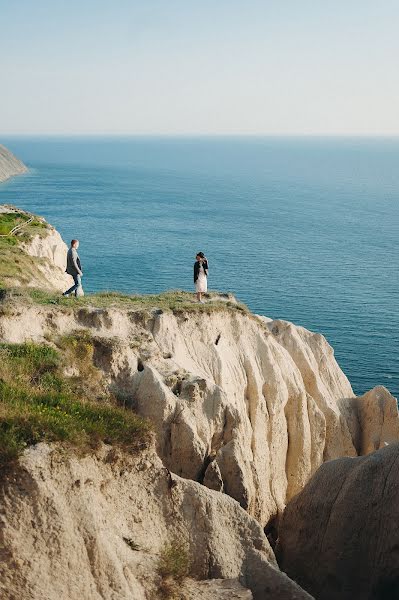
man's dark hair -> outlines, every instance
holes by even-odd
[[[71,239],[71,246],[74,246],[77,242],[78,244],[78,240],[77,239],[73,239],[72,241]]]

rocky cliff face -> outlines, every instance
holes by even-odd
[[[58,232],[42,218],[8,205],[0,205],[0,223],[2,235],[0,237],[0,249],[2,255],[0,261],[0,284],[4,287],[34,287],[42,289],[64,291],[72,284],[72,278],[65,273],[67,247]]]
[[[399,597],[399,534],[397,525],[399,516],[398,494],[399,490],[398,464],[399,460],[399,444],[394,444],[369,455],[352,459],[344,458],[324,464],[299,495],[289,503],[282,520],[278,548],[279,561],[283,569],[320,600],[393,600]],[[379,390],[380,399],[384,402],[385,391]]]
[[[374,392],[365,399],[356,399],[348,381],[335,361],[332,349],[323,337],[286,322],[265,320],[220,303],[216,308],[210,304],[205,311],[166,310],[155,308],[141,310],[116,307],[105,308],[83,307],[25,306],[23,310],[10,306],[0,320],[0,335],[4,341],[20,343],[29,340],[41,342],[84,329],[93,339],[95,366],[108,386],[139,414],[150,419],[155,427],[158,453],[167,467],[179,476],[197,481],[231,496],[264,526],[281,513],[287,501],[301,490],[323,461],[342,456],[354,456],[399,439],[398,413],[395,401],[385,390],[383,403],[380,399],[382,392]]]
[[[177,597],[183,599],[207,598],[222,598],[229,591],[229,597],[283,600],[304,600],[312,598],[279,570],[272,551],[260,525],[227,496],[207,489],[199,484],[168,473],[154,451],[148,450],[136,457],[117,452],[105,445],[94,454],[85,458],[70,456],[54,448],[41,444],[25,453],[18,470],[4,478],[1,484],[0,499],[2,509],[0,536],[1,541],[0,588],[5,598],[58,600],[63,597],[72,600],[130,599],[139,600],[167,597],[160,594],[161,580],[157,567],[162,550],[176,540],[187,548],[191,580],[185,581]],[[237,579],[224,585],[214,579]],[[198,583],[195,579],[210,580],[207,585]],[[238,579],[251,593],[238,584]]]
[[[0,144],[0,182],[4,181],[14,176],[24,173],[28,171],[27,167],[18,159],[6,148]]]

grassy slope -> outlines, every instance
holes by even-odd
[[[39,234],[45,236],[49,226],[40,219],[36,218],[28,225],[15,235],[8,235],[12,228],[28,221],[30,215],[22,212],[13,212],[11,213],[0,213],[0,288],[5,288],[9,281],[19,280],[23,286],[33,280],[41,281],[43,277],[37,267],[40,260],[32,257],[20,250],[21,243],[28,242],[33,236]]]
[[[95,395],[85,380],[93,381],[93,373],[89,373],[88,369],[93,369],[90,353],[90,340],[66,338],[61,341],[59,351],[47,345],[23,344],[0,344],[0,468],[7,466],[14,461],[27,446],[43,441],[60,441],[84,451],[94,447],[100,442],[116,444],[128,450],[136,450],[147,445],[150,439],[150,425],[131,411],[118,407],[113,398],[104,394],[101,402],[89,398]],[[81,379],[77,377],[67,377],[62,373],[66,355],[71,360],[71,352],[83,367]]]

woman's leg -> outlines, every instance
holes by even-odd
[[[201,302],[201,292],[197,292],[197,298],[198,302]]]

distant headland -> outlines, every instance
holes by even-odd
[[[24,163],[17,158],[6,148],[0,144],[0,182],[5,181],[10,178],[28,171],[28,169]]]

